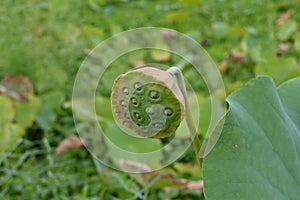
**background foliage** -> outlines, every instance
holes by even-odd
[[[223,77],[228,95],[250,79],[258,75],[271,75],[277,85],[300,74],[299,62],[300,56],[300,12],[300,3],[296,1],[226,1],[216,0],[208,1],[194,0],[158,1],[74,0],[67,1],[53,0],[2,0],[0,4],[0,78],[4,79],[10,74],[27,76],[32,84],[32,90],[22,93],[18,88],[8,87],[9,91],[2,91],[9,82],[1,81],[0,108],[0,195],[1,199],[71,199],[125,198],[132,199],[170,199],[174,198],[185,199],[204,198],[201,194],[192,190],[183,190],[177,182],[179,178],[194,180],[200,180],[200,172],[189,170],[195,161],[192,148],[176,163],[160,173],[162,178],[155,180],[151,177],[142,182],[139,178],[106,169],[99,174],[96,169],[90,154],[83,148],[69,150],[62,153],[55,153],[56,147],[68,136],[76,133],[73,122],[70,104],[72,88],[76,72],[87,53],[103,40],[121,31],[138,27],[153,26],[172,28],[188,35],[203,45],[216,63]],[[191,70],[184,70],[184,76],[200,91],[199,98],[205,108],[206,102],[206,95],[202,84]],[[152,59],[170,63],[172,58],[163,58],[152,55]],[[101,91],[102,96],[107,96],[110,91]],[[171,178],[163,178],[165,174],[172,174]],[[115,76],[117,72],[110,72]],[[141,60],[146,60],[142,55]]]

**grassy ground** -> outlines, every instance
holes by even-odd
[[[70,106],[72,87],[77,70],[88,52],[100,42],[116,33],[129,29],[147,26],[155,26],[175,29],[188,35],[203,45],[217,64],[223,76],[228,94],[234,90],[254,76],[265,73],[274,76],[278,84],[282,81],[279,76],[295,66],[299,68],[300,49],[299,12],[300,4],[296,1],[223,1],[219,0],[209,1],[194,0],[158,1],[74,0],[67,1],[53,0],[3,0],[0,4],[0,79],[9,74],[21,74],[29,77],[33,84],[34,94],[41,100],[41,105],[33,123],[26,128],[26,134],[4,152],[4,156],[0,162],[0,199],[112,199],[119,197],[125,197],[130,199],[141,198],[172,198],[189,199],[200,198],[197,194],[174,190],[169,196],[160,190],[149,190],[145,185],[137,184],[132,190],[121,186],[110,189],[105,177],[99,175],[91,157],[85,149],[72,149],[60,155],[54,153],[55,149],[59,142],[69,135],[76,133]],[[108,171],[106,175],[116,177],[116,182],[123,181],[129,186],[133,180],[130,176],[112,171]],[[194,162],[192,150],[181,159],[182,163]],[[278,20],[279,14],[289,12],[290,16],[283,20],[282,25]],[[175,170],[178,176],[193,179],[199,178],[192,175],[187,175]],[[265,65],[272,66],[277,69],[260,70]],[[190,82],[196,82],[197,78],[190,74]],[[289,48],[285,50],[279,46],[285,43]],[[285,68],[277,67],[278,59]],[[297,72],[292,71],[287,77],[291,77]],[[237,57],[242,56],[241,62]]]

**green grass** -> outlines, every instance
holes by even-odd
[[[26,139],[21,139],[11,153],[8,153],[3,161],[0,172],[1,176],[0,181],[1,185],[0,194],[1,198],[13,199],[71,199],[97,198],[99,196],[101,184],[100,180],[95,168],[93,166],[93,161],[87,152],[81,149],[73,150],[61,155],[54,155],[49,143],[48,139],[44,138],[39,141],[30,141]]]

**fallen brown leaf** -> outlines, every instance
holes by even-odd
[[[283,53],[288,51],[290,48],[290,44],[286,43],[282,43],[278,45],[278,48],[275,53],[277,57],[278,56],[279,57],[283,55]]]
[[[221,61],[218,65],[218,68],[221,73],[223,73],[227,71],[228,67],[228,62],[225,60]]]
[[[290,48],[290,44],[286,43],[283,43],[279,44],[279,49],[282,51],[288,51]]]
[[[243,60],[245,57],[245,53],[241,52],[229,52],[228,55],[228,57],[232,58],[235,62],[239,62]]]
[[[58,147],[55,150],[55,154],[59,155],[65,151],[69,149],[75,148],[79,148],[83,146],[84,146],[84,142],[77,136],[73,135],[69,135],[69,136],[59,143]]]
[[[119,160],[119,162],[118,163],[121,169],[127,171],[134,171],[140,173],[144,173],[151,172],[152,170],[149,166],[143,163],[140,163],[129,160]]]
[[[163,37],[168,39],[173,38],[177,36],[177,33],[176,32],[165,29],[166,30],[161,30],[160,32]]]
[[[177,187],[181,190],[192,190],[200,193],[200,195],[203,191],[203,180],[196,181],[192,181],[187,179],[182,178],[178,178],[176,177],[176,173],[172,170],[167,168],[163,170],[157,171],[152,171],[151,167],[143,163],[127,160],[120,160],[119,165],[122,170],[129,171],[134,171],[138,173],[136,174],[131,174],[131,177],[136,181],[143,186],[147,185],[152,181],[159,177],[156,181],[151,187],[152,187],[152,189],[162,188],[166,193],[170,191],[172,187]],[[163,188],[160,184],[164,184]]]
[[[198,180],[200,181],[187,181],[187,182],[184,187],[183,185],[181,188],[183,190],[192,190],[197,191],[201,193],[203,192],[203,189],[204,185],[203,180]]]
[[[203,180],[196,181],[192,181],[185,179],[177,179],[177,182],[180,182],[183,186],[180,187],[180,188],[182,191],[187,190],[192,190],[197,192],[201,194],[203,193],[203,189],[204,185]],[[172,187],[165,187],[163,190],[166,192],[169,192],[170,191]]]

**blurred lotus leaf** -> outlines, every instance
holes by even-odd
[[[0,153],[5,151],[12,147],[16,143],[19,138],[25,134],[25,130],[32,125],[35,119],[35,115],[38,110],[40,105],[40,101],[38,97],[34,96],[32,86],[30,79],[24,76],[18,75],[9,75],[5,76],[1,82],[0,101],[1,108],[0,115]]]

